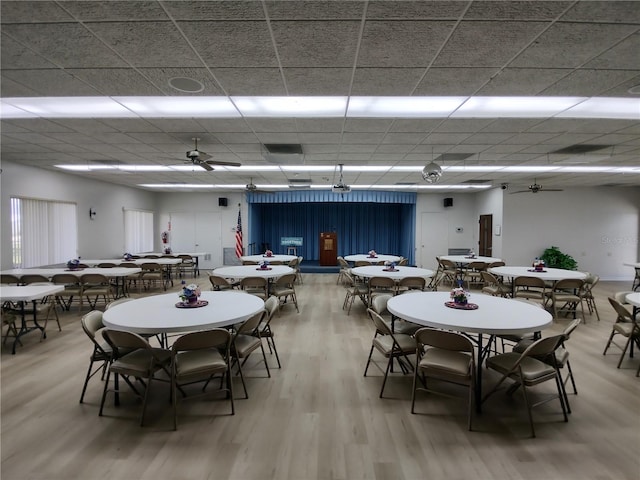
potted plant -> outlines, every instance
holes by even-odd
[[[560,251],[558,247],[554,246],[546,249],[539,258],[544,261],[544,267],[563,269],[568,270],[577,270],[578,265],[576,260],[571,256]]]

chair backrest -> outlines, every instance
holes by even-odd
[[[282,276],[277,279],[275,283],[278,286],[284,286],[293,287],[297,277],[295,273],[290,273]]]
[[[618,317],[615,322],[633,322],[634,320],[632,314],[619,302],[614,298],[608,297],[609,302],[617,313]]]
[[[404,257],[401,257],[397,264],[399,266],[407,266],[408,264],[408,259]]]
[[[380,295],[376,295],[372,300],[371,308],[379,315],[383,315],[388,312],[387,307],[387,303],[393,296],[389,294],[382,294]]]
[[[81,324],[84,332],[95,342],[95,337],[97,332],[105,327],[102,320],[103,316],[102,311],[94,310],[89,312],[81,317]]]
[[[154,262],[145,262],[140,265],[140,269],[141,268],[143,272],[142,273],[160,272],[161,274],[162,270],[162,266],[158,263]]]
[[[46,276],[37,274],[25,274],[20,277],[20,283],[27,285],[37,283],[50,283],[49,279]]]
[[[343,269],[349,269],[351,268],[349,263],[342,257],[338,257],[337,259],[339,266]]]
[[[161,257],[159,255],[147,254],[149,255],[144,255],[143,259],[144,258],[153,259],[157,259]]]
[[[578,318],[576,318],[564,329],[563,334],[564,337],[564,341],[568,340],[570,336],[582,321],[582,319]]]
[[[132,262],[121,262],[119,265],[119,267],[128,268],[138,268],[140,267],[136,264]]]
[[[80,284],[80,277],[75,275],[71,274],[60,273],[62,274],[57,274],[53,275],[51,280],[53,284],[76,285]]]
[[[181,254],[176,257],[182,259],[182,262],[185,263],[193,263],[193,257],[190,255],[185,254]]]
[[[470,339],[459,333],[426,327],[418,330],[414,335],[419,346],[424,345],[446,350],[464,352],[470,353],[473,359],[474,346]]]
[[[488,265],[486,262],[478,261],[472,261],[474,262],[469,262],[467,265],[467,270],[482,271],[486,270]]]
[[[298,258],[296,257],[288,262],[288,266],[295,269],[297,267],[298,263]]]
[[[109,284],[109,279],[105,275],[96,273],[89,273],[87,274],[83,274],[80,278],[81,283],[83,284],[100,285],[104,285]]]
[[[556,281],[553,287],[553,291],[566,290],[575,290],[576,294],[579,294],[582,289],[584,282],[582,279],[561,279]]]
[[[266,310],[261,310],[243,322],[238,327],[236,331],[236,335],[248,335],[252,334],[257,331],[257,329],[265,314],[266,314]]]
[[[249,260],[242,260],[242,265],[257,265],[258,263],[257,261]]]
[[[487,264],[487,268],[492,268],[497,267],[504,266],[507,264],[503,261],[494,261],[496,262],[491,262]]]
[[[268,321],[270,321],[279,307],[279,301],[277,297],[272,295],[265,300],[265,309],[267,313]]]
[[[612,298],[613,298],[622,305],[624,305],[628,304],[626,297],[628,294],[635,293],[632,291],[620,291],[614,293]]]
[[[398,287],[408,287],[409,289],[413,289],[424,290],[426,283],[426,279],[423,277],[403,277],[398,283]]]
[[[365,260],[358,260],[354,262],[355,267],[364,266],[370,266],[371,264],[371,263]]]
[[[232,335],[228,330],[220,328],[214,328],[209,330],[193,332],[187,333],[177,338],[174,342],[171,349],[174,356],[178,352],[183,351],[198,350],[216,348],[224,348],[226,358],[230,346]]]
[[[541,278],[537,277],[523,276],[517,276],[513,281],[514,287],[528,287],[545,289],[546,287],[545,281]]]
[[[393,335],[393,333],[382,317],[376,312],[372,309],[368,307],[367,313],[373,322],[377,332],[383,335]]]
[[[242,289],[251,288],[262,288],[266,289],[268,282],[267,278],[261,277],[246,277],[241,280],[240,285]]]
[[[111,268],[116,267],[116,265],[115,263],[107,262],[102,262],[97,265],[98,268]]]
[[[443,269],[448,270],[456,270],[456,265],[453,261],[446,259],[442,259],[441,257],[440,262],[441,266],[442,264]]]
[[[379,288],[384,289],[395,288],[395,283],[394,279],[387,277],[380,277],[376,276],[369,279],[369,285],[370,289],[374,289]]]
[[[232,286],[225,278],[217,275],[211,274],[213,275],[209,275],[209,278],[210,282],[214,288],[216,287],[221,288],[219,287],[226,288],[231,288]]]
[[[553,353],[557,348],[565,339],[564,334],[556,335],[542,338],[534,342],[522,353],[521,358],[529,356],[532,357],[540,357],[545,358]]]
[[[480,273],[482,279],[486,286],[487,285],[498,285],[499,281],[496,276],[491,273],[487,271],[481,271]]]
[[[126,331],[114,330],[107,328],[102,330],[103,339],[111,346],[115,356],[120,351],[130,351],[136,349],[144,349],[151,350],[151,347],[147,340],[141,336],[135,333]]]
[[[0,284],[11,285],[16,285],[20,283],[20,278],[17,276],[9,274],[0,274]]]

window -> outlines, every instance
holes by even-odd
[[[125,249],[127,253],[132,253],[149,252],[153,251],[154,246],[153,235],[153,227],[154,217],[152,212],[139,210],[124,209],[124,216]]]
[[[77,257],[78,237],[76,204],[72,203],[12,197],[10,202],[11,210],[13,268],[26,268],[67,262],[70,259]]]

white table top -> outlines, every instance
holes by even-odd
[[[391,313],[401,318],[421,325],[464,332],[494,334],[520,334],[538,331],[552,324],[552,315],[545,310],[531,304],[510,299],[481,294],[472,294],[469,298],[469,302],[477,304],[479,308],[475,310],[460,310],[447,307],[443,304],[450,300],[450,292],[416,292],[407,294],[395,296],[388,301],[387,308]]]
[[[202,257],[208,254],[207,252],[176,252],[172,251],[170,254],[166,254],[163,252],[152,252],[136,253],[132,255],[143,257],[146,255],[156,255],[161,257],[165,255],[171,255],[175,257],[179,255],[189,255],[193,257]],[[168,256],[164,258],[169,258]]]
[[[502,259],[493,257],[480,256],[476,256],[472,258],[464,255],[445,255],[438,258],[451,261],[458,264],[467,264],[473,262],[481,262],[490,263],[502,261]]]
[[[113,306],[105,311],[103,315],[103,323],[109,328],[137,333],[161,333],[195,331],[227,326],[242,322],[258,312],[264,309],[264,301],[258,297],[244,292],[234,291],[203,291],[200,298],[209,302],[207,306],[196,308],[178,308],[174,305],[181,301],[178,293],[172,293],[145,297]]]
[[[366,254],[355,254],[351,255],[344,256],[344,259],[351,262],[364,261],[372,263],[377,263],[382,261],[387,262],[385,261],[394,262],[398,262],[401,258],[400,256],[384,254],[378,254],[373,258]]]
[[[583,272],[568,270],[553,268],[544,268],[544,271],[540,272],[532,271],[534,267],[516,266],[503,266],[489,269],[490,272],[496,275],[514,278],[520,276],[536,277],[544,280],[553,281],[564,279],[585,279],[587,275]]]
[[[275,265],[268,267],[271,269],[261,269],[254,265],[245,265],[241,266],[232,266],[220,267],[213,270],[214,274],[225,278],[240,279],[248,277],[278,278],[286,274],[295,273],[293,268],[283,265]]]
[[[182,258],[166,257],[162,258],[155,259],[149,258],[143,258],[127,260],[123,258],[113,259],[80,259],[80,262],[90,266],[96,266],[102,263],[115,263],[117,266],[121,263],[133,263],[139,265],[146,263],[157,263],[160,265],[173,265],[182,264]]]
[[[0,287],[0,296],[2,301],[23,302],[37,300],[64,290],[64,285],[37,285],[15,286],[4,286]]]
[[[374,277],[384,277],[391,278],[395,280],[399,280],[408,277],[421,277],[428,278],[434,276],[434,271],[427,269],[404,266],[396,266],[393,272],[383,270],[388,267],[380,265],[373,265],[369,266],[353,267],[350,271],[356,276],[369,278]]]
[[[242,255],[241,260],[260,262],[265,261],[265,260],[269,262],[274,261],[287,262],[287,263],[297,258],[297,256],[280,254],[275,254],[270,257],[265,256],[261,254],[257,255],[243,256]]]
[[[626,295],[626,301],[636,307],[640,307],[640,292],[636,292],[634,293],[630,293]]]
[[[124,277],[141,272],[141,268],[114,267],[112,268],[87,268],[75,270],[71,270],[64,268],[40,268],[18,269],[2,270],[0,274],[14,275],[18,277],[31,274],[42,275],[48,278],[50,278],[57,274],[71,274],[80,278],[83,274],[94,273],[101,274],[109,278],[116,277]]]

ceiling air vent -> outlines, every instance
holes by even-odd
[[[265,147],[268,153],[273,154],[301,154],[303,153],[301,144],[264,144]]]
[[[576,144],[549,153],[552,154],[583,154],[592,152],[608,148],[612,148],[612,145],[583,144]]]

